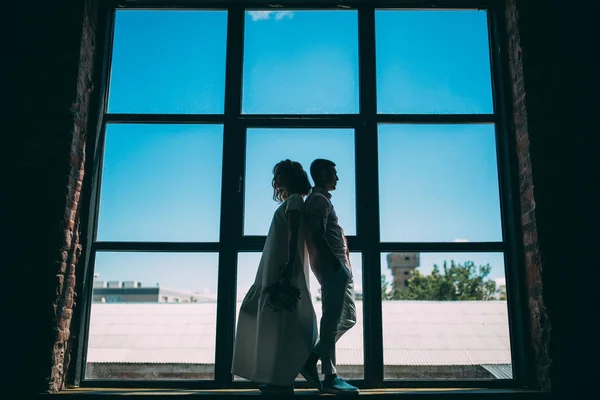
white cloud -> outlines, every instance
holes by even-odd
[[[278,21],[282,19],[286,18],[290,19],[293,18],[293,12],[289,11],[280,11],[275,13],[275,19]]]
[[[293,12],[289,11],[249,11],[250,16],[251,16],[253,21],[270,20],[268,19],[274,18],[277,22],[285,18],[289,19],[293,18]]]
[[[249,13],[253,20],[254,21],[264,20],[268,20],[272,11],[250,11]]]
[[[456,238],[458,239],[454,239],[453,242],[469,242],[469,239],[463,238]]]

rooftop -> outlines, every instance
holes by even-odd
[[[412,301],[382,301],[385,365],[431,366],[454,365],[481,365],[489,368],[511,364],[511,359],[507,308],[506,301],[470,301],[458,302]],[[215,337],[216,303],[185,303],[181,304],[157,303],[93,303],[92,310],[87,361],[93,363],[174,363],[213,364],[215,356]],[[357,301],[357,326],[349,331],[338,343],[338,365],[363,365],[362,301]],[[321,316],[320,303],[316,303],[317,319]]]

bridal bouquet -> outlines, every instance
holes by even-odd
[[[267,306],[275,311],[286,310],[291,312],[296,309],[297,303],[301,296],[299,288],[291,285],[289,278],[282,277],[276,282],[263,289],[262,294],[266,296]],[[280,269],[284,270],[285,266]]]

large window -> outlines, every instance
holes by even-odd
[[[349,241],[356,294],[357,324],[338,342],[338,373],[360,387],[429,386],[512,386],[525,384],[518,292],[518,271],[507,136],[503,117],[501,75],[494,9],[474,4],[472,9],[445,8],[405,9],[402,2],[339,7],[322,1],[324,9],[292,9],[224,1],[219,9],[182,8],[119,8],[111,12],[105,80],[90,221],[94,236],[86,250],[87,274],[77,376],[80,384],[153,385],[166,380],[182,387],[255,387],[252,383],[230,373],[237,316],[241,301],[253,282],[276,203],[272,199],[271,179],[274,163],[288,158],[301,162],[307,171],[315,157],[335,161],[340,181],[331,198]],[[320,287],[311,273],[310,290],[317,317],[321,315]],[[306,384],[299,375],[298,388]]]

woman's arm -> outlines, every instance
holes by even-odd
[[[300,211],[296,210],[291,210],[286,213],[287,214],[288,228],[288,236],[289,240],[288,247],[288,260],[282,271],[282,278],[289,280],[292,276],[294,260],[297,253],[297,244],[300,224],[302,215]]]

